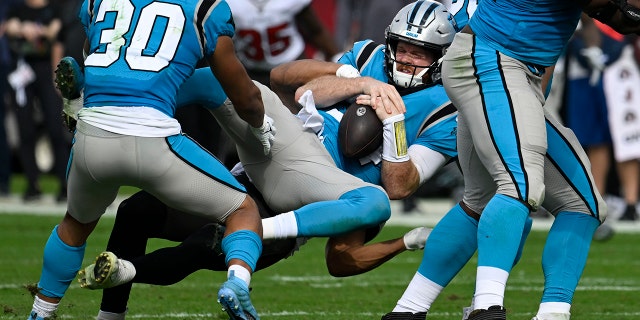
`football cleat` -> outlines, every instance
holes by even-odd
[[[604,223],[599,226],[595,231],[593,236],[593,240],[599,241],[603,242],[609,240],[615,235],[615,231],[614,230],[608,223]]]
[[[468,320],[470,314],[473,310],[472,306],[468,306],[470,307],[463,307],[463,311],[462,320]]]
[[[231,320],[258,320],[260,319],[255,308],[253,306],[250,300],[249,289],[246,283],[242,280],[234,276],[234,272],[232,270],[228,279],[222,286],[218,292],[218,297],[217,301],[221,304],[222,308],[229,316]]]
[[[27,320],[48,320],[51,319],[47,317],[47,318],[39,316],[35,311],[31,311],[31,312]]]
[[[383,320],[425,320],[426,318],[427,312],[411,313],[413,312],[391,312],[386,314],[380,319]]]
[[[76,60],[72,57],[64,57],[59,62],[55,71],[55,79],[54,79],[56,86],[60,91],[63,97],[67,99],[76,99],[81,96],[81,92],[84,86],[84,75]]]
[[[116,255],[111,252],[105,251],[100,254],[96,259],[94,264],[89,265],[78,273],[80,286],[87,289],[104,289],[114,287],[129,282],[134,278],[136,271],[132,263],[126,260],[118,259]]]
[[[568,313],[546,313],[542,314],[539,314],[536,316],[531,319],[533,320],[570,320],[570,314]]]
[[[506,320],[506,309],[499,305],[495,305],[485,309],[477,309],[472,311],[469,315],[468,320]]]
[[[403,236],[403,240],[406,248],[411,251],[420,249],[424,249],[426,241],[429,236],[432,229],[425,227],[418,227],[408,232]]]
[[[56,86],[60,91],[63,98],[63,109],[62,116],[64,124],[69,130],[70,132],[74,132],[75,130],[78,118],[77,114],[83,106],[82,92],[84,85],[84,76],[78,64],[74,58],[70,57],[63,57],[59,63],[55,71],[55,79],[54,79]]]

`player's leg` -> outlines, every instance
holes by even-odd
[[[152,177],[140,183],[143,187],[168,206],[187,213],[206,217],[225,224],[226,228],[225,235],[222,241],[222,250],[225,252],[230,284],[225,283],[221,289],[232,289],[223,293],[226,302],[230,297],[233,301],[233,308],[226,308],[230,316],[242,319],[247,311],[253,318],[258,318],[249,298],[249,283],[262,249],[260,218],[256,204],[247,194],[245,189],[217,159],[191,139],[184,135],[176,135],[165,138],[159,143],[153,138],[145,139],[139,145],[135,156],[140,160],[140,177]]]
[[[206,269],[217,271],[226,271],[225,258],[220,244],[224,231],[224,227],[205,218],[177,211],[167,207],[156,198],[144,191],[140,191],[120,204],[107,248],[107,250],[117,254],[119,264],[126,259],[130,260],[134,271],[133,275],[123,274],[115,275],[126,283],[112,282],[113,287],[104,290],[101,306],[97,319],[102,320],[124,319],[127,311],[127,303],[132,283],[144,283],[158,285],[170,285],[178,282],[197,270]],[[292,255],[296,244],[296,239],[265,242],[263,253],[257,263],[256,270],[262,269]],[[254,198],[258,200],[261,216],[268,217],[275,214],[265,206],[260,196],[245,175],[236,176]],[[147,238],[157,238],[175,241],[182,241],[179,246],[162,248],[144,255]],[[105,287],[94,283],[87,288],[97,289]],[[93,273],[94,264],[85,269],[87,274]],[[128,272],[118,269],[117,273]],[[175,261],[183,261],[177,265]]]
[[[476,284],[475,308],[487,310],[490,306],[498,306],[499,310],[487,312],[500,317],[504,314],[503,305],[506,282],[516,256],[530,207],[536,207],[541,203],[544,190],[543,178],[546,143],[544,132],[544,118],[542,110],[543,96],[539,87],[540,77],[518,61],[497,54],[478,39],[468,34],[461,34],[451,46],[443,64],[443,81],[448,94],[459,110],[459,115],[466,117],[479,158],[497,185],[497,192],[484,209],[478,225],[478,251],[479,259]]]
[[[545,285],[539,309],[534,319],[541,320],[569,319],[572,300],[587,259],[588,253],[594,232],[607,215],[606,204],[599,193],[589,168],[589,161],[574,134],[547,114],[547,135],[549,143],[545,173],[547,188],[544,205],[556,218],[549,232],[542,257],[542,264],[545,277]]]
[[[376,226],[390,217],[390,204],[386,193],[378,186],[366,183],[344,172],[336,167],[331,157],[315,134],[303,128],[299,119],[292,115],[275,94],[267,88],[259,85],[261,91],[266,113],[278,123],[278,133],[273,145],[271,155],[267,156],[259,152],[257,141],[248,134],[247,124],[239,118],[232,107],[228,104],[211,111],[228,135],[236,142],[239,157],[247,173],[272,209],[284,213],[263,221],[265,239],[270,239],[316,236],[331,236],[361,228]]]
[[[95,227],[100,216],[111,202],[115,199],[118,188],[118,184],[105,184],[97,183],[94,176],[88,173],[97,171],[101,174],[105,170],[109,170],[109,166],[103,165],[97,167],[92,165],[97,157],[101,160],[108,159],[108,154],[114,154],[110,148],[103,143],[105,139],[89,131],[76,133],[68,177],[68,189],[69,193],[67,213],[61,222],[53,230],[44,248],[44,256],[42,273],[38,285],[38,293],[34,301],[32,312],[32,319],[50,317],[57,308],[58,303],[73,280],[81,266],[84,255],[86,239]]]
[[[455,206],[438,222],[427,241],[421,264],[402,296],[398,301],[392,312],[387,314],[384,319],[394,316],[410,319],[418,314],[428,312],[432,304],[443,289],[467,262],[477,249],[477,228],[479,216],[476,212],[481,212],[488,201],[494,194],[496,187],[487,171],[478,160],[475,153],[468,127],[459,125],[457,132],[457,139],[460,168],[463,174],[465,188],[464,201],[468,204],[461,203]],[[464,121],[463,117],[458,122]]]
[[[162,233],[169,221],[167,207],[145,191],[140,191],[122,202],[118,208],[115,221],[106,250],[115,254],[118,258],[111,267],[115,267],[124,261],[129,260],[133,262],[133,268],[117,268],[115,277],[122,280],[110,282],[116,287],[104,290],[100,310],[97,318],[102,320],[119,318],[123,320],[127,309],[127,304],[132,284],[135,280],[136,271],[143,276],[148,273],[145,268],[135,264],[136,260],[145,255],[147,240],[151,238],[169,238],[173,240],[180,239],[175,236],[170,237]],[[105,283],[97,284],[94,277],[93,283],[88,283],[87,278],[83,279],[87,288],[102,288]],[[83,269],[84,275],[90,279],[94,273],[95,264]],[[150,269],[153,273],[159,273],[167,264],[161,263]],[[169,223],[176,227],[174,233],[186,223],[179,224]],[[189,264],[173,264],[169,265],[189,266]],[[96,270],[101,273],[105,270]],[[117,285],[121,282],[126,282],[121,285]]]

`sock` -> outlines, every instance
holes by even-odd
[[[537,313],[537,315],[553,313],[570,314],[570,312],[571,304],[567,303],[557,302],[542,302],[544,303],[540,303],[539,309]]]
[[[298,231],[297,220],[295,215],[293,211],[280,214],[273,217],[262,219],[263,231],[263,239],[277,239],[294,238],[298,236]]]
[[[542,265],[545,278],[545,285],[541,302],[563,302],[568,304],[572,303],[573,296],[585,266],[593,235],[600,223],[597,219],[585,213],[563,211],[558,213],[556,218],[549,232],[542,256]]]
[[[483,211],[478,226],[477,238],[478,240],[478,266],[485,266],[499,268],[508,272],[512,269],[523,235],[523,233],[529,213],[529,209],[521,202],[513,198],[500,194],[496,194],[489,202]]]
[[[48,297],[57,298],[62,298],[71,283],[75,278],[78,271],[80,270],[84,255],[86,243],[78,247],[73,247],[66,244],[60,239],[57,232],[58,226],[55,226],[50,236],[45,245],[44,249],[43,266],[41,276],[38,285],[41,294]]]
[[[429,310],[432,303],[437,297],[443,289],[443,287],[426,278],[419,273],[415,273],[414,276],[402,296],[398,301],[392,312],[413,312],[411,313],[426,312]]]
[[[43,300],[36,296],[32,307],[32,311],[36,313],[38,316],[43,318],[52,317],[54,313],[58,306],[58,303],[51,303]]]
[[[250,271],[243,267],[239,265],[230,265],[228,271],[228,278],[232,273],[236,277],[244,281],[247,285],[248,286],[250,285],[251,275]]]
[[[431,232],[425,246],[422,260],[418,270],[420,274],[441,286],[445,287],[466,264],[476,251],[477,245],[477,221],[466,214],[459,204],[451,209],[438,223]]]
[[[222,241],[222,251],[226,254],[225,263],[229,266],[231,259],[238,259],[246,263],[250,267],[252,271],[256,271],[256,263],[262,252],[262,242],[260,236],[255,232],[248,230],[239,230],[231,233],[224,237]]]
[[[504,293],[509,273],[499,268],[479,266],[477,269],[476,286],[474,297],[474,309],[487,309],[492,306],[496,305],[503,306],[504,300]]]
[[[119,313],[108,312],[101,310],[100,310],[96,318],[96,320],[125,320],[125,317],[127,312]]]

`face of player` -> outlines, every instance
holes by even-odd
[[[396,65],[396,71],[409,74],[418,74],[433,63],[435,58],[433,52],[421,47],[401,41],[399,41],[397,47],[395,56],[397,64]]]

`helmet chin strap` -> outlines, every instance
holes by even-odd
[[[413,87],[425,84],[423,81],[423,76],[429,71],[430,67],[426,67],[420,72],[416,74],[414,69],[414,73],[410,74],[404,73],[397,70],[397,66],[398,62],[394,59],[393,66],[393,80],[396,85],[406,88]]]

